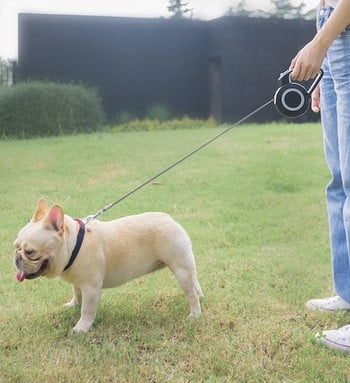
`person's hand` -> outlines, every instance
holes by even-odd
[[[320,112],[320,87],[318,84],[312,93],[311,96],[311,108],[315,114]]]
[[[301,81],[306,81],[315,77],[316,77],[320,70],[324,57],[326,53],[326,49],[319,46],[314,39],[302,48],[292,60],[289,69],[293,69],[293,72],[291,74],[291,79]]]

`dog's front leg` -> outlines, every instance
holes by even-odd
[[[93,286],[86,286],[81,289],[82,295],[82,299],[81,316],[79,320],[73,329],[74,331],[79,332],[87,332],[90,328],[94,322],[98,304],[101,294],[101,287]]]
[[[66,303],[65,305],[66,307],[70,307],[75,306],[80,304],[81,300],[81,292],[80,288],[77,287],[73,285],[73,289],[72,287],[73,292],[73,296],[70,302]]]

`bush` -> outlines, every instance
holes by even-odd
[[[171,116],[171,114],[170,110],[168,106],[163,104],[151,104],[147,109],[147,118],[151,120],[156,120],[161,121],[161,122],[170,120]]]
[[[187,117],[184,117],[180,119],[173,119],[166,121],[153,120],[149,119],[139,120],[138,119],[118,124],[110,128],[112,132],[119,132],[142,131],[165,130],[188,129],[207,128],[216,127],[217,125],[214,119],[203,120],[199,119],[191,119]]]
[[[133,114],[131,112],[125,111],[121,111],[123,112],[118,112],[116,115],[113,123],[116,125],[124,124],[129,122],[133,120],[134,118]]]
[[[0,137],[18,137],[27,138],[37,136],[54,136],[64,134],[71,134],[81,132],[89,132],[96,131],[103,122],[103,114],[101,102],[95,90],[81,85],[77,85],[61,84],[49,82],[27,82],[20,83],[10,88],[2,88],[0,91]]]

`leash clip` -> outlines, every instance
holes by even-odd
[[[81,219],[82,222],[86,225],[91,221],[95,219],[96,218],[96,214],[92,214],[94,215],[89,215],[86,217]]]

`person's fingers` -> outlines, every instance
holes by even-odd
[[[319,85],[318,85],[313,92],[311,96],[311,108],[315,114],[320,112],[320,89]]]

